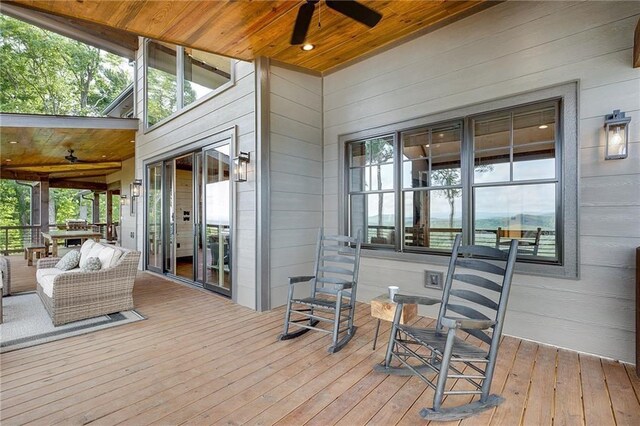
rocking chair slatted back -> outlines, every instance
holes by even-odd
[[[358,279],[359,262],[358,251],[355,247],[358,245],[359,233],[357,237],[352,237],[340,235],[324,235],[322,228],[318,235],[317,253],[315,271],[315,292],[335,295],[337,291],[334,284],[344,285],[344,289],[343,293],[350,296],[351,301],[355,301],[355,288],[351,287]]]
[[[450,311],[463,317],[471,319],[494,320],[496,324],[486,331],[478,330],[464,330],[470,334],[490,345],[490,353],[493,346],[497,346],[500,337],[505,311],[500,309],[502,300],[507,300],[511,282],[511,274],[507,274],[506,269],[512,266],[518,249],[511,250],[510,254],[492,247],[478,246],[460,246],[461,235],[458,235],[455,240],[453,250],[443,294],[443,298],[439,313],[437,329],[443,332],[442,319]],[[463,273],[456,273],[458,268],[481,272],[484,276],[467,272]],[[506,268],[494,264],[494,260],[506,264]],[[497,280],[490,279],[487,275],[498,276]],[[509,262],[509,256],[514,257],[513,261]],[[455,302],[450,300],[453,295]]]

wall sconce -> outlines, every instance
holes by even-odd
[[[135,204],[136,206],[135,200],[139,197],[141,193],[142,181],[141,179],[134,179],[132,183],[130,185],[130,195],[131,199],[130,206],[130,215],[133,216],[135,215]]]
[[[250,154],[247,152],[240,152],[238,156],[234,158],[234,178],[235,182],[247,182],[247,168],[250,161]]]
[[[605,116],[605,131],[606,135],[605,156],[605,160],[618,159],[623,159],[628,157],[628,125],[631,120],[631,117],[625,117],[625,113],[618,110],[614,110],[613,113]]]
[[[127,196],[125,195],[121,195],[120,198],[120,205],[122,206],[126,205]]]
[[[134,180],[131,185],[131,198],[135,198],[139,197],[141,193],[142,181],[141,179],[134,179]]]

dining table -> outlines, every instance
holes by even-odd
[[[51,252],[53,257],[58,257],[58,242],[70,239],[80,239],[82,243],[90,238],[99,241],[102,236],[101,232],[97,232],[90,230],[54,230],[47,232],[41,232],[48,252],[49,245],[51,245]]]

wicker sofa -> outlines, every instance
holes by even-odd
[[[105,268],[95,271],[87,271],[77,268],[67,271],[62,271],[54,267],[59,258],[46,258],[38,260],[36,277],[37,281],[37,292],[50,316],[55,326],[92,317],[133,309],[133,303],[132,292],[141,252],[134,251],[99,243],[93,243],[93,251],[103,248],[118,251],[119,258]],[[81,248],[82,257],[86,255]]]

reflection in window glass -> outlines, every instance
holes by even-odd
[[[555,260],[557,256],[556,237],[556,183],[546,184],[516,185],[485,187],[475,187],[474,192],[474,236],[475,244],[479,244],[507,248],[502,242],[507,242],[511,239],[517,239],[521,241],[519,251],[521,255],[535,255]],[[539,238],[538,244],[534,243]]]
[[[198,99],[211,93],[216,89],[230,81],[231,77],[231,59],[222,56],[189,48],[184,48],[184,89],[183,98],[184,106],[188,105]]]
[[[462,191],[458,188],[451,189],[424,191],[407,191],[404,195],[404,246],[409,249],[418,247],[451,250],[456,233],[462,232]]]
[[[152,126],[173,113],[178,110],[177,99],[176,54],[176,47],[174,46],[154,41],[147,40],[146,77],[147,125]]]
[[[474,167],[474,183],[505,182],[510,181],[510,149],[509,147],[475,152]]]
[[[420,188],[438,186],[461,185],[461,128],[460,123],[441,125],[402,133],[403,153],[403,188]]]
[[[555,178],[555,147],[556,129],[555,108],[545,108],[514,115],[513,125],[514,129],[513,135],[513,180],[526,180]]]
[[[352,235],[357,235],[358,230],[361,230],[364,239],[364,243],[375,244],[391,245],[395,244],[395,198],[393,193],[375,193],[373,194],[360,194],[351,196],[350,209],[351,225],[350,227]]]

